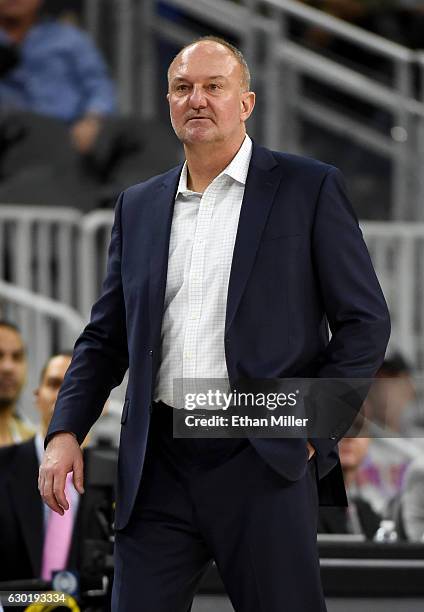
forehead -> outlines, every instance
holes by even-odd
[[[222,45],[211,41],[196,43],[185,49],[177,56],[171,65],[170,70],[170,79],[179,78],[188,78],[196,80],[200,80],[218,76],[229,78],[233,76],[239,78],[241,73],[241,67],[231,51]]]
[[[2,352],[7,351],[12,351],[23,350],[24,347],[22,339],[19,333],[7,327],[0,327],[0,349]]]
[[[70,363],[71,358],[67,356],[56,356],[51,359],[48,364],[46,370],[44,378],[45,379],[49,377],[59,378],[63,378]]]

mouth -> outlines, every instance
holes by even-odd
[[[208,120],[212,120],[208,117],[199,116],[197,117],[192,117],[187,120],[187,122],[191,121]]]
[[[3,381],[1,382],[0,383],[0,391],[3,393],[8,393],[16,391],[17,386],[16,382],[8,381]]]

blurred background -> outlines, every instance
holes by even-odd
[[[387,356],[378,376],[391,384],[367,398],[368,403],[384,407],[385,421],[377,436],[342,440],[340,452],[350,503],[350,510],[322,508],[319,529],[321,564],[329,612],[359,610],[411,611],[424,609],[424,121],[424,1],[418,0],[101,0],[0,0],[0,447],[0,497],[15,500],[0,510],[0,542],[9,523],[18,535],[0,550],[0,557],[16,556],[16,563],[0,565],[0,591],[18,579],[43,586],[40,564],[41,541],[37,549],[19,519],[19,502],[13,496],[11,477],[19,467],[17,446],[27,444],[46,427],[69,353],[102,286],[115,200],[124,188],[168,169],[182,160],[182,151],[170,126],[166,98],[168,65],[180,48],[201,35],[220,35],[241,48],[250,66],[258,102],[247,131],[257,142],[271,148],[314,157],[339,167],[344,172],[349,192],[391,312],[392,334]],[[78,540],[85,543],[69,567],[78,570],[77,598],[84,610],[105,610],[114,570],[111,559],[114,473],[125,385],[114,391],[86,446],[93,497],[79,523]],[[213,567],[193,608],[193,612],[232,611],[217,572]],[[34,490],[31,503],[39,504]]]

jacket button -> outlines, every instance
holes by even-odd
[[[153,350],[149,350],[148,352],[149,356],[153,356]]]
[[[335,440],[336,439],[336,435],[335,434],[331,434],[330,437],[331,440]]]

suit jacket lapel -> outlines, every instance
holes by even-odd
[[[282,174],[281,169],[270,151],[254,144],[245,188],[233,256],[228,292],[225,333],[227,333],[232,323],[254,262],[261,238]]]
[[[170,234],[176,193],[179,177],[182,169],[182,165],[169,173],[156,192],[152,216],[152,236],[150,260],[149,289],[149,299],[150,321],[155,322],[152,332],[152,343],[155,344],[161,329],[162,316],[158,316],[158,313],[163,313],[163,304],[165,295]]]
[[[17,454],[10,485],[11,491],[23,536],[29,555],[35,577],[39,577],[41,572],[41,562],[44,534],[44,527],[43,504],[37,488],[37,478],[39,466],[35,446],[35,438],[29,442],[22,444]]]

